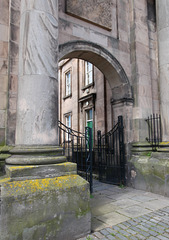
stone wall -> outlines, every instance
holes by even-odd
[[[147,1],[148,15],[148,20],[149,38],[149,47],[150,65],[150,70],[152,85],[152,89],[153,113],[159,113],[160,109],[159,102],[159,94],[158,83],[159,85],[158,78],[158,55],[157,36],[157,32],[156,13],[156,9],[155,0],[149,0]]]
[[[92,22],[92,23],[102,27],[106,29],[111,30],[112,28],[112,12],[111,10],[112,6],[112,2],[111,0],[103,1],[98,0],[94,1],[86,0],[66,0],[66,12],[71,15],[86,21],[88,22]]]
[[[130,12],[131,10],[131,20],[130,25],[131,27],[130,32],[131,46],[130,51],[131,49],[132,79],[131,77],[133,89],[134,95],[133,122],[134,124],[134,141],[144,141],[147,134],[147,127],[145,123],[145,119],[148,115],[152,113],[152,85],[150,71],[150,63],[149,40],[149,32],[147,18],[147,1],[143,0],[144,1],[131,1]]]
[[[169,137],[169,99],[168,95],[169,89],[169,47],[168,49],[169,43],[169,1],[162,1],[156,0],[157,21],[157,25],[158,45],[158,52],[159,60],[158,58],[159,68],[159,80],[160,109],[161,114],[162,118],[163,136],[163,141],[168,141]]]
[[[1,14],[0,15],[0,144],[4,144],[5,142],[5,136],[6,118],[7,103],[8,91],[8,64],[9,66],[8,59],[9,37],[9,0],[2,0],[0,3]]]
[[[10,145],[14,145],[15,141],[16,115],[16,110],[17,88],[18,75],[19,41],[19,36],[20,14],[20,0],[14,0],[10,1],[6,0],[2,0],[0,4],[1,11],[0,20],[0,63],[1,67],[0,74],[0,130],[0,143],[4,144],[5,143]]]
[[[135,145],[133,149],[135,148],[134,153],[133,151],[132,157],[128,162],[128,185],[138,189],[155,193],[163,195],[169,197],[169,155],[167,151],[160,149],[159,148],[157,152],[152,152],[151,148],[147,145],[145,144],[141,146],[142,145],[137,144],[137,146]],[[142,151],[141,153],[141,149],[142,147]]]
[[[20,21],[20,0],[12,0],[11,3],[11,13],[9,21],[10,21],[10,25],[9,46],[10,62],[9,69],[9,96],[8,103],[9,101],[8,108],[7,128],[7,132],[6,141],[8,145],[14,145],[15,141],[15,137],[16,119],[16,112],[17,92],[18,79],[19,59],[19,41]]]
[[[147,6],[147,1],[114,1],[116,0],[111,1],[111,12],[109,18],[109,19],[102,17],[101,21],[107,21],[109,26],[107,29],[103,28],[101,22],[97,23],[95,18],[98,12],[98,8],[94,8],[93,13],[92,11],[93,16],[88,12],[89,16],[87,20],[78,17],[78,13],[73,7],[76,1],[72,1],[59,0],[59,45],[70,41],[83,40],[97,44],[106,49],[118,60],[125,72],[129,81],[132,86],[134,95],[134,102],[133,115],[130,113],[130,122],[132,115],[133,123],[128,123],[134,127],[133,141],[143,141],[147,135],[147,127],[144,120],[146,118],[153,112],[159,112],[158,75],[157,41],[156,24],[152,12],[154,2],[153,0],[149,0]],[[9,42],[9,46],[5,46],[10,50],[9,83],[9,95],[7,131],[7,144],[15,144],[16,108],[17,89],[18,73],[19,32],[20,10],[20,0],[11,0],[11,6],[10,29]],[[1,106],[0,116],[2,120],[0,124],[1,130],[1,136],[5,134],[4,122],[5,116],[4,106]],[[2,100],[0,104],[6,106],[7,104],[6,100]],[[114,91],[120,96],[121,92],[120,88]],[[66,13],[66,1],[69,6]],[[106,4],[110,5],[109,1],[103,6],[106,10]],[[97,58],[95,59],[96,65],[99,63]],[[82,3],[85,4],[89,4],[87,0]],[[73,4],[70,7],[70,1]],[[4,96],[4,92],[0,94]]]
[[[145,1],[134,1],[130,0],[126,1],[112,1],[111,7],[112,11],[112,18],[111,27],[109,31],[95,25],[95,21],[89,17],[90,23],[85,19],[79,19],[79,8],[75,9],[74,5],[76,1],[72,1],[72,8],[68,7],[73,16],[70,16],[65,13],[65,1],[60,0],[60,10],[59,15],[60,31],[59,40],[60,44],[65,43],[65,41],[70,41],[83,40],[95,43],[107,49],[120,63],[126,73],[133,90],[134,102],[133,114],[130,114],[134,122],[129,124],[132,125],[134,129],[133,136],[134,141],[144,141],[147,136],[147,127],[145,120],[150,114],[159,112],[158,83],[157,84],[158,72],[157,45],[157,38],[155,18],[153,18],[153,10],[155,7],[155,3],[153,0]],[[121,88],[117,89],[113,89],[113,95],[115,91],[119,97],[121,94]],[[97,8],[93,8],[93,19],[97,14]],[[115,81],[112,77],[111,82]],[[89,3],[86,0],[84,4]]]

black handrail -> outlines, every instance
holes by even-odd
[[[84,174],[86,179],[90,184],[90,191],[92,194],[93,190],[92,169],[93,160],[92,153],[92,129],[88,127],[85,128],[85,132],[84,133],[74,130],[73,129],[68,127],[60,121],[58,121],[59,133],[60,145],[62,145],[64,150],[64,155],[66,155],[68,160],[68,161],[73,162],[77,164],[77,172],[78,174],[84,176]]]

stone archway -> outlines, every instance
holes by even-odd
[[[90,62],[96,66],[105,76],[109,83],[113,93],[115,100],[123,99],[132,98],[132,93],[130,84],[127,76],[123,68],[116,58],[108,51],[106,49],[99,45],[91,42],[86,41],[82,41],[78,40],[80,41],[73,41],[62,44],[59,47],[59,59],[61,60],[67,58],[77,58],[85,60]]]
[[[125,134],[126,152],[127,160],[130,155],[130,151],[128,146],[133,139],[132,130],[132,125],[133,103],[133,96],[130,83],[126,73],[121,65],[117,59],[107,50],[101,46],[97,44],[91,42],[79,40],[77,41],[73,41],[62,44],[59,47],[59,61],[68,58],[76,58],[85,60],[90,62],[98,68],[105,76],[111,88],[112,92],[112,102],[111,100],[113,115],[113,119],[116,121],[119,115],[123,115],[124,119]]]

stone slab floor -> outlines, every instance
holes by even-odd
[[[117,186],[101,183],[97,181],[94,181],[94,192],[91,199],[92,217],[92,233],[89,235],[78,240],[92,240],[99,239],[103,240],[110,239],[108,240],[118,239],[122,240],[131,239],[136,240],[140,239],[163,240],[169,240],[169,198],[159,195],[148,192],[137,190],[130,188],[120,188]]]

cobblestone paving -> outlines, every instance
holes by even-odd
[[[125,240],[129,239],[134,240],[143,240],[147,239],[156,240],[169,240],[169,207],[167,207],[151,213],[147,214],[144,215],[140,217],[134,218],[131,220],[126,221],[111,227],[108,227],[94,233],[84,238],[81,238],[81,240],[94,240],[98,239],[103,240],[108,240],[106,239],[112,240],[116,239]]]

